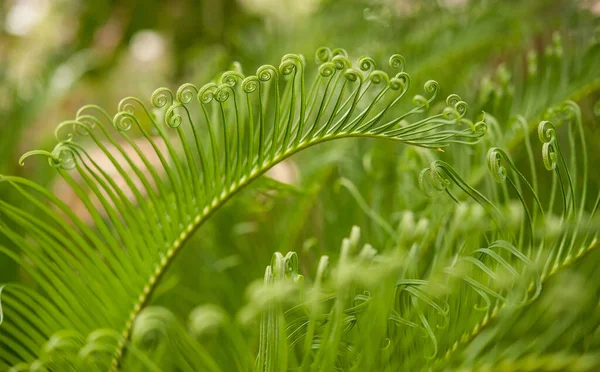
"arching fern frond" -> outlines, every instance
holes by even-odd
[[[0,367],[48,362],[40,352],[41,345],[59,330],[72,329],[85,338],[99,328],[118,330],[119,336],[100,348],[117,369],[129,345],[134,322],[173,259],[193,232],[231,197],[278,162],[305,148],[330,140],[353,137],[386,139],[430,149],[439,149],[454,143],[475,143],[486,131],[486,123],[467,120],[467,104],[456,95],[450,95],[441,114],[428,115],[427,111],[438,94],[438,84],[430,80],[425,85],[425,96],[415,95],[412,108],[400,111],[399,107],[410,86],[410,77],[404,70],[404,59],[397,54],[390,58],[391,75],[377,69],[372,59],[363,57],[355,67],[342,49],[317,51],[317,70],[312,81],[307,77],[313,73],[301,55],[284,55],[279,68],[267,64],[248,77],[236,71],[225,72],[220,80],[198,88],[191,84],[184,84],[174,93],[163,87],[152,94],[152,109],[133,96],[122,100],[114,117],[98,106],[88,105],[78,111],[75,119],[61,123],[56,129],[58,143],[52,151],[36,150],[25,154],[20,162],[33,155],[43,155],[85,207],[90,226],[60,198],[32,181],[4,175],[1,180],[9,184],[33,206],[34,214],[27,213],[4,201],[0,201],[0,232],[21,249],[22,255],[0,246],[0,251],[18,262],[34,281],[40,293],[7,287],[4,291],[5,320],[0,327],[0,342],[11,344],[0,353]],[[22,322],[19,314],[24,308],[37,309],[42,302],[44,312],[27,312],[28,323]],[[106,368],[106,357],[98,358],[98,369]],[[39,327],[31,324],[40,319]]]

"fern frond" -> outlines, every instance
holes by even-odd
[[[433,115],[425,113],[438,94],[438,84],[430,80],[425,85],[426,97],[417,94],[413,100],[414,108],[403,111],[397,107],[409,89],[410,79],[400,55],[390,57],[391,75],[376,69],[373,60],[362,57],[355,68],[343,50],[322,48],[317,53],[318,72],[310,84],[307,76],[310,72],[302,56],[290,54],[283,57],[279,68],[269,65],[259,68],[255,75],[247,77],[236,71],[223,73],[220,81],[197,87],[185,83],[174,93],[163,87],[152,94],[152,110],[133,97],[122,100],[114,117],[100,107],[89,105],[79,109],[75,119],[61,123],[56,129],[58,143],[52,151],[36,150],[26,153],[20,162],[33,155],[44,155],[84,206],[93,223],[90,227],[60,199],[39,185],[21,178],[7,176],[1,177],[36,208],[34,215],[24,212],[4,201],[0,201],[1,233],[22,249],[23,257],[0,246],[0,251],[17,261],[30,275],[42,294],[35,297],[36,301],[44,301],[48,312],[63,314],[34,337],[29,325],[9,322],[17,314],[8,310],[0,334],[28,341],[26,345],[14,344],[1,355],[0,366],[14,365],[20,362],[44,364],[45,360],[39,353],[42,342],[61,329],[75,329],[82,338],[100,328],[120,330],[114,346],[103,346],[103,352],[111,356],[113,369],[118,367],[129,344],[134,323],[170,264],[193,232],[230,198],[277,163],[303,149],[329,140],[353,137],[386,139],[424,148],[440,149],[454,143],[476,143],[486,130],[484,121],[474,123],[466,118],[467,106],[457,95],[449,95],[443,112]],[[3,305],[9,309],[20,301],[33,301],[21,291],[7,287]],[[142,151],[138,137],[147,144]],[[93,148],[101,157],[89,155]]]

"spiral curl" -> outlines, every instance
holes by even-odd
[[[555,169],[557,165],[557,159],[558,159],[556,143],[556,130],[554,126],[551,122],[547,121],[541,121],[538,127],[538,136],[540,140],[543,144],[542,149],[542,156],[544,165],[546,169],[550,171]]]
[[[369,74],[368,78],[370,82],[377,85],[378,84],[385,83],[386,85],[389,84],[390,79],[388,75],[388,74],[383,71],[379,70],[374,70]]]
[[[50,154],[49,160],[49,164],[53,167],[57,168],[61,168],[65,170],[70,170],[76,167],[76,156],[77,150],[72,146],[70,142],[63,141],[58,143],[54,148]],[[23,156],[20,161],[24,159],[25,155]]]
[[[404,57],[398,54],[393,54],[389,59],[389,66],[394,69],[400,69],[400,72],[403,72],[405,67],[405,61]]]
[[[77,121],[83,124],[83,126],[74,126],[75,131],[78,135],[85,136],[90,135],[91,131],[97,126],[102,126],[103,124],[99,118],[95,116],[87,114],[82,114],[83,108],[77,113],[76,119]],[[102,109],[96,106],[91,106],[91,105],[84,108],[98,108],[101,114],[105,117],[108,122],[112,125],[112,118]]]
[[[482,119],[478,121],[472,126],[472,130],[476,136],[482,136],[486,134],[488,130],[488,126],[486,122],[485,123],[485,119],[486,121],[485,114]]]
[[[327,47],[322,47],[318,48],[315,54],[315,61],[317,65],[320,65],[327,62],[331,60],[332,56],[332,54],[331,50]]]
[[[186,104],[190,103],[193,99],[193,98],[197,96],[198,92],[198,89],[193,84],[189,83],[184,83],[186,84],[181,85],[177,91],[176,94],[176,100],[180,103],[185,105]]]
[[[150,120],[154,120],[153,116],[148,111],[145,105],[142,101],[135,97],[126,97],[119,102],[118,106],[118,110],[117,114],[113,118],[113,126],[118,129],[121,127],[131,127],[131,125],[135,123],[139,127],[141,126],[139,120],[135,117],[136,109],[135,104],[138,104],[143,110]],[[122,120],[129,121],[129,123],[120,123],[117,127],[116,120]]]
[[[336,65],[332,62],[326,62],[320,65],[318,70],[320,75],[324,77],[329,77],[333,75],[337,71],[336,69]]]
[[[274,78],[278,78],[278,72],[277,68],[271,65],[264,65],[257,69],[256,75],[260,81],[265,82],[269,81]]]
[[[139,123],[136,117],[132,113],[124,111],[121,111],[116,114],[113,119],[113,124],[114,128],[121,132],[125,132],[130,130],[135,123],[139,128]]]
[[[336,55],[331,61],[335,64],[335,68],[339,70],[348,70],[346,69],[352,68],[352,63],[348,58],[348,57],[340,55]]]
[[[431,94],[430,99],[431,100],[435,99],[437,96],[440,87],[438,82],[434,80],[428,80],[424,85],[424,89],[426,92]]]
[[[177,108],[184,107],[182,103],[176,102],[169,107],[165,115],[165,124],[172,128],[176,128],[180,126],[182,124],[183,120],[182,116],[176,113],[175,111]]]
[[[542,121],[538,126],[538,136],[541,142],[545,143],[556,140],[556,130],[554,126],[551,122],[547,121]]]
[[[259,85],[259,80],[257,76],[248,76],[243,80],[242,85],[242,90],[247,94],[249,94],[257,90]]]
[[[426,98],[423,96],[418,94],[414,96],[412,100],[412,104],[417,107],[422,108],[426,110],[428,110],[430,106],[430,101]]]
[[[482,120],[475,125],[474,126],[471,122],[464,118],[468,110],[468,106],[466,102],[462,101],[458,101],[451,107],[446,107],[442,112],[442,114],[445,119],[455,121],[457,125],[458,123],[465,122],[471,125],[474,131],[475,131],[476,126],[482,127],[483,124],[486,132],[487,130],[487,125]],[[455,98],[454,96],[451,100],[449,96],[447,102],[453,103]]]
[[[489,170],[491,171],[494,178],[498,183],[505,183],[507,176],[507,172],[506,168],[502,164],[502,160],[507,156],[499,147],[494,147],[490,148],[487,154],[487,165]]]
[[[409,74],[405,72],[399,72],[393,77],[401,81],[404,87],[403,89],[406,90],[408,90],[410,86],[411,80],[411,78]]]
[[[406,80],[398,78],[399,77],[392,77],[394,78],[390,79],[389,85],[390,89],[395,90],[400,90],[405,91],[406,85]]]
[[[428,80],[424,85],[424,91],[431,94],[429,98],[427,98],[421,95],[414,95],[412,102],[414,106],[427,110],[429,109],[431,103],[437,96],[439,89],[439,83],[434,80]]]
[[[376,69],[376,63],[374,59],[370,57],[366,56],[361,56],[358,60],[359,69],[368,73]]]
[[[458,101],[454,106],[455,109],[459,114],[461,118],[464,117],[468,110],[468,105],[467,103],[463,101]]]
[[[294,252],[289,252],[285,257],[284,266],[285,264],[285,274],[286,278],[292,279],[296,279],[299,274],[298,273],[298,257],[296,253]]]
[[[157,89],[152,93],[151,98],[151,102],[154,107],[159,108],[172,105],[174,99],[173,94],[170,89],[163,87]]]
[[[460,122],[461,118],[461,115],[459,111],[454,107],[445,107],[442,112],[442,116],[447,120],[456,122],[456,123]]]
[[[435,192],[433,192],[426,187],[426,179],[433,189],[437,191],[444,191],[451,185],[451,181],[441,175],[435,162],[433,162],[430,167],[423,169],[420,173],[418,179],[420,189],[428,196],[433,196]]]
[[[221,82],[222,84],[226,84],[232,87],[233,87],[239,82],[243,81],[245,77],[243,74],[237,71],[228,71],[224,73],[223,73],[221,77]]]
[[[217,84],[213,83],[206,83],[199,91],[197,97],[198,101],[203,104],[207,104],[211,102],[213,100],[216,89],[218,88]]]
[[[235,94],[232,87],[226,84],[221,84],[218,88],[215,93],[215,99],[219,102],[223,103],[223,102],[227,101],[232,94]]]
[[[462,101],[461,97],[459,95],[455,94],[451,94],[447,97],[446,101],[446,105],[449,106],[455,106],[458,102]]]
[[[135,114],[135,108],[134,103],[142,104],[137,98],[133,97],[126,97],[121,100],[118,105],[118,111],[121,112],[127,112],[131,114]]]
[[[295,71],[300,71],[304,66],[304,62],[300,55],[294,54],[288,54],[283,57],[279,67],[279,70],[282,75],[288,75]]]
[[[364,77],[360,71],[350,68],[351,69],[347,69],[344,73],[344,77],[349,81],[354,82],[358,80],[362,83],[364,79]]]
[[[298,274],[298,258],[296,252],[289,252],[284,256],[279,252],[275,252],[272,256],[271,262],[265,272],[265,283],[267,284],[282,280],[291,280],[295,283],[302,283],[304,279],[302,275]]]

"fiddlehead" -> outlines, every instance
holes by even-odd
[[[405,65],[405,61],[404,57],[398,54],[395,54],[390,57],[389,62],[390,67],[394,69],[399,69],[401,73],[402,72],[404,71]]]
[[[19,164],[23,166],[25,159],[31,156],[38,155],[43,155],[48,157],[48,162],[52,167],[67,170],[73,169],[75,166],[75,157],[73,152],[73,148],[70,146],[68,141],[63,142],[59,142],[54,148],[51,152],[46,151],[42,150],[34,150],[27,152],[21,156],[19,160]]]
[[[425,83],[424,88],[425,91],[430,94],[429,99],[421,95],[415,95],[412,102],[417,108],[421,110],[428,110],[431,103],[437,96],[439,88],[439,84],[434,80],[430,80]],[[461,99],[456,95],[450,95],[446,101],[448,106],[453,106],[459,102],[457,101]],[[454,97],[459,99],[454,103]]]
[[[543,145],[542,146],[542,156],[545,168],[550,171],[554,171],[558,178],[563,198],[563,213],[568,216],[575,211],[575,198],[573,186],[570,173],[565,160],[560,149],[555,127],[550,121],[541,121],[538,127],[538,136]],[[562,166],[566,175],[568,184],[565,188],[565,183],[563,180],[562,172],[560,170],[560,166]]]
[[[369,73],[376,68],[376,61],[369,57],[364,56],[359,58],[358,63],[360,70],[364,72]]]
[[[171,105],[167,110],[165,114],[165,124],[172,128],[176,128],[180,126],[183,122],[183,118],[176,110],[185,106],[181,102],[177,102]]]
[[[542,156],[545,168],[550,171],[555,170],[557,166],[558,161],[557,136],[555,127],[548,121],[542,121],[538,127],[538,136],[543,145],[542,150]]]
[[[159,88],[153,92],[151,96],[151,102],[154,107],[159,108],[166,107],[170,106],[173,102],[173,93],[167,88]]]
[[[534,233],[534,218],[530,212],[526,202],[517,183],[510,178],[506,169],[502,164],[504,161],[509,167],[513,173],[517,175],[519,181],[523,182],[531,192],[533,196],[537,206],[543,217],[543,208],[536,192],[528,181],[510,159],[508,155],[500,148],[494,147],[489,150],[487,156],[487,164],[489,169],[497,182],[500,183],[508,182],[516,193],[526,213],[527,222],[529,227],[529,242],[530,250],[533,245]]]
[[[209,83],[205,85],[199,90],[197,97],[198,101],[203,104],[207,104],[209,103],[214,99],[216,90],[218,89],[218,85],[214,83]]]
[[[221,83],[229,85],[233,87],[244,80],[245,76],[241,73],[236,71],[228,71],[224,73],[223,72],[221,79]]]
[[[321,65],[322,64],[330,61],[332,57],[332,51],[327,47],[320,47],[315,53],[315,61],[317,65]]]
[[[180,86],[176,93],[176,99],[180,104],[184,105],[190,103],[196,97],[198,93],[198,89],[192,84],[191,83],[187,83]]]
[[[422,191],[431,197],[435,190],[439,192],[444,191],[457,203],[459,203],[458,199],[449,191],[449,186],[454,184],[466,193],[470,197],[485,209],[499,226],[502,226],[499,210],[493,205],[490,200],[478,191],[466,183],[449,164],[439,160],[432,162],[429,168],[423,169],[419,175],[419,185]]]

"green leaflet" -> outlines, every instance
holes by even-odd
[[[0,330],[11,346],[0,354],[0,366],[50,363],[53,357],[39,353],[42,345],[60,330],[71,329],[88,340],[79,355],[82,368],[118,368],[126,350],[133,350],[130,340],[134,323],[173,258],[195,230],[231,197],[278,162],[305,148],[330,140],[351,137],[380,138],[431,149],[439,149],[454,143],[476,143],[486,130],[485,122],[474,123],[466,118],[467,104],[456,95],[449,95],[442,113],[427,116],[426,111],[436,98],[439,87],[433,80],[425,84],[425,96],[415,95],[412,108],[401,110],[399,106],[410,87],[410,77],[404,70],[404,59],[397,54],[390,58],[391,75],[376,69],[374,61],[364,56],[354,68],[344,50],[322,48],[317,53],[317,71],[313,80],[306,78],[312,72],[302,56],[291,54],[284,56],[279,67],[267,65],[258,69],[256,75],[246,76],[234,71],[224,73],[221,80],[198,87],[185,83],[174,93],[163,87],[152,94],[152,109],[133,96],[122,100],[114,117],[98,106],[88,105],[78,111],[75,119],[61,123],[56,130],[58,143],[52,151],[36,150],[26,153],[20,162],[33,155],[44,155],[84,206],[84,215],[79,215],[52,193],[26,179],[8,176],[1,177],[35,208],[35,214],[26,213],[5,202],[0,202],[0,216],[10,224],[0,223],[0,232],[18,246],[26,259],[0,246],[1,251],[19,263],[39,286],[39,293],[7,286],[3,302],[7,319]],[[16,320],[37,318],[45,325],[34,332],[31,325]],[[119,330],[119,334],[95,334],[101,328]],[[42,302],[47,312],[21,311],[36,308]],[[330,331],[331,337],[337,337],[338,329]],[[26,237],[16,231],[27,231]]]

